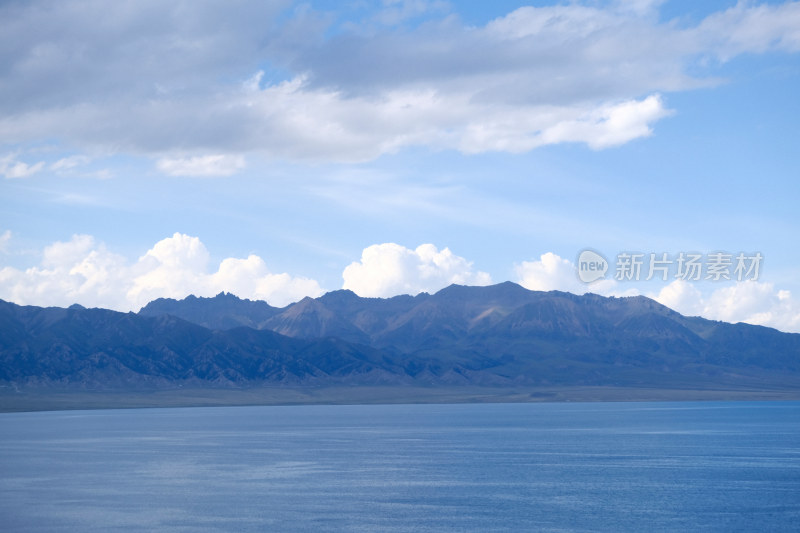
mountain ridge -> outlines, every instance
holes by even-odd
[[[452,285],[434,294],[363,299],[350,291],[336,291],[279,308],[223,293],[211,298],[157,299],[133,314],[100,309],[34,307],[0,301],[0,385],[48,388],[61,387],[86,390],[186,387],[204,388],[358,386],[428,386],[532,387],[571,386],[656,387],[670,389],[727,387],[737,389],[779,388],[800,391],[800,335],[748,324],[729,324],[680,314],[646,297],[621,298],[534,291],[510,282],[484,287]]]

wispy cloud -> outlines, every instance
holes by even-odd
[[[12,238],[12,232],[9,230],[5,230],[0,236],[0,253],[7,253],[9,244]]]
[[[23,178],[29,177],[41,171],[45,166],[45,162],[41,161],[33,164],[26,163],[17,159],[18,155],[14,153],[10,153],[5,156],[0,158],[0,174],[8,179]]]
[[[71,170],[77,167],[87,165],[91,160],[88,156],[82,155],[74,155],[62,158],[49,165],[50,171],[61,172]]]
[[[162,158],[157,161],[157,168],[163,173],[174,176],[186,176],[205,177],[228,176],[232,175],[245,168],[246,164],[244,156],[238,155],[231,155],[217,154],[215,155],[209,155],[179,158]]]

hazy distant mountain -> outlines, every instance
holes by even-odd
[[[335,291],[315,299],[309,298],[280,309],[223,293],[213,298],[160,299],[150,303],[137,314],[74,307],[69,309],[25,307],[3,302],[0,307],[0,381],[15,384],[94,387],[165,386],[188,383],[199,386],[249,386],[263,384],[325,384],[603,385],[672,388],[692,387],[800,388],[800,335],[744,324],[728,324],[679,314],[645,297],[609,298],[593,295],[530,291],[510,282],[486,287],[451,286],[435,294],[387,298],[362,298],[349,291]]]

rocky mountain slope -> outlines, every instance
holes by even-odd
[[[362,298],[349,291],[336,291],[280,308],[223,294],[213,298],[159,299],[145,306],[138,314],[79,308],[41,308],[0,302],[0,383],[32,386],[101,388],[193,386],[230,387],[273,385],[463,385],[598,386],[678,388],[734,387],[791,389],[800,386],[800,336],[758,326],[717,322],[695,317],[685,317],[645,297],[615,298],[557,292],[529,291],[511,282],[487,287],[450,286],[434,294],[388,298]]]

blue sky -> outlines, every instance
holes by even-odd
[[[23,304],[101,306],[133,311],[157,296],[213,295],[222,290],[279,305],[344,287],[368,297],[436,290],[451,283],[482,284],[512,280],[532,289],[623,295],[646,294],[684,313],[800,331],[800,270],[797,145],[800,134],[800,2],[456,2],[409,0],[376,2],[108,3],[93,1],[3,3],[0,12],[0,298]],[[683,253],[763,254],[757,280],[659,279],[615,280],[615,260],[621,252],[666,253],[672,262]],[[588,247],[610,261],[606,279],[587,285],[577,279],[577,255]]]

